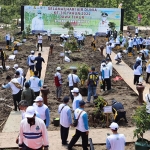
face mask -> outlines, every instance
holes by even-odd
[[[102,21],[106,21],[107,17],[102,17]]]
[[[27,118],[27,122],[31,125],[33,125],[35,122],[35,118]]]

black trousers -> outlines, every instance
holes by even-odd
[[[34,65],[28,66],[30,67],[30,71],[31,69],[34,73]]]
[[[13,94],[13,98],[14,106],[14,110],[17,111],[18,104],[16,103],[19,103],[21,100],[21,91],[22,93],[21,89],[17,94]]]
[[[103,82],[103,89],[105,92],[105,87],[107,83],[107,90],[110,90],[111,88],[111,82],[110,78],[106,78],[108,79],[104,79]]]
[[[139,83],[139,79],[140,75],[134,75],[134,85]]]
[[[61,141],[62,139],[62,144],[67,144],[67,140],[69,132],[69,126],[68,128],[64,127],[61,125],[60,129]]]
[[[41,52],[42,50],[42,43],[38,43],[37,48],[38,46],[38,52],[39,50],[39,45],[41,48]]]
[[[40,79],[41,75],[41,72],[42,68],[37,68],[36,66],[36,71],[38,72],[38,76]]]
[[[2,65],[3,69],[6,69],[5,62],[4,58],[3,60],[2,58]]]
[[[83,150],[88,150],[87,146],[88,148],[88,135],[86,135],[86,132],[82,132],[76,129],[76,133],[75,134],[71,140],[68,146],[68,148],[70,148],[71,149],[78,140],[81,135],[82,138],[82,146]]]
[[[118,122],[122,117],[124,119],[127,124],[126,112],[125,111],[123,112],[116,112],[118,113],[114,121],[114,122],[118,123]]]
[[[148,78],[149,80],[150,73],[147,73],[146,82],[147,84],[148,82]]]
[[[73,103],[74,96],[72,94],[71,90],[73,90],[73,86],[71,86],[69,87],[70,91],[70,96]]]
[[[51,41],[51,36],[48,36],[48,41]]]
[[[10,44],[10,40],[7,40],[6,43],[8,47]]]
[[[40,95],[40,91],[36,92],[34,92],[35,96],[36,97]]]
[[[37,148],[39,149],[34,149],[27,147],[24,143],[22,149],[23,150],[43,150],[43,147]]]

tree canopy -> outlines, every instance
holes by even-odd
[[[142,20],[140,25],[146,26],[150,25],[150,18],[149,20],[150,13],[150,9],[149,4],[150,6],[150,1],[148,0],[133,0],[135,1],[128,0],[122,1],[124,2],[117,0],[92,0],[94,1],[86,0],[43,0],[43,6],[55,6],[82,7],[89,7],[108,8],[118,8],[118,6],[121,2],[123,4],[122,8],[123,8],[125,12],[124,15],[124,25],[138,25],[137,17],[139,13],[142,15]],[[29,5],[38,6],[40,1],[30,0],[1,0],[1,4],[0,23],[11,23],[12,18],[13,19],[20,18],[21,8],[21,6],[25,5]]]

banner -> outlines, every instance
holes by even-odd
[[[94,34],[98,32],[101,33],[106,33],[107,29],[109,29],[108,24],[110,22],[114,22],[116,25],[116,30],[118,31],[120,30],[121,14],[121,9],[115,8],[98,8],[78,7],[68,7],[38,6],[24,6],[24,29],[29,25],[30,25],[32,32],[45,32],[49,30],[51,30],[53,35],[54,34],[62,34],[67,33],[68,30],[63,28],[63,25],[68,21],[70,22],[76,31],[81,32],[88,34]]]

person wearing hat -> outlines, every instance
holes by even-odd
[[[116,65],[117,64],[120,64],[121,63],[122,55],[123,51],[121,49],[115,56],[115,61],[117,61]]]
[[[72,89],[73,91],[73,88],[78,86],[78,84],[80,81],[79,77],[77,77],[79,76],[75,74],[77,74],[77,69],[73,69],[73,73],[70,73],[68,76],[69,86],[70,92],[70,96],[72,101],[72,103],[74,98],[71,91]]]
[[[124,134],[119,134],[118,131],[119,127],[117,123],[113,122],[112,122],[110,126],[109,126],[113,134],[108,136],[107,137],[106,142],[106,146],[107,150],[124,150],[125,148],[125,144],[126,142]]]
[[[69,97],[67,96],[66,95],[63,99],[63,103],[59,105],[58,110],[59,115],[60,113],[60,126],[61,124],[60,129],[60,134],[62,142],[62,145],[67,145],[67,140],[69,132],[69,127],[72,126],[72,116],[70,107],[67,105],[69,101]]]
[[[0,49],[0,56],[2,63],[3,70],[6,70],[5,62],[6,58],[6,52],[5,54],[4,49],[3,51],[1,47]]]
[[[79,102],[79,108],[78,108],[74,111],[74,115],[75,119],[78,119],[78,123],[76,127],[76,132],[74,136],[72,138],[68,145],[68,150],[72,150],[72,148],[81,136],[82,138],[82,146],[83,150],[88,150],[88,137],[89,131],[88,120],[88,116],[86,112],[84,111],[85,103],[83,100]]]
[[[88,75],[87,84],[88,89],[88,93],[87,102],[85,103],[90,103],[91,97],[93,94],[93,97],[96,96],[96,91],[97,85],[99,78],[99,76],[97,72],[95,72],[95,67],[91,67],[91,71]]]
[[[12,110],[17,111],[17,106],[18,108],[17,102],[18,104],[21,100],[21,88],[22,88],[17,79],[15,78],[12,79],[11,76],[8,75],[6,78],[6,79],[8,82],[6,85],[5,82],[2,86],[2,88],[6,89],[11,88],[12,92],[13,99],[14,105],[14,109]]]
[[[34,69],[35,63],[34,65],[35,58],[34,53],[36,52],[32,51],[31,50],[31,54],[28,56],[27,61],[28,66],[29,64],[30,72],[30,77],[34,75]]]
[[[107,90],[111,90],[111,84],[110,75],[110,71],[109,67],[106,66],[106,63],[102,63],[103,68],[102,69],[102,74],[101,72],[102,76],[101,75],[103,82],[103,91],[105,91],[105,86],[107,83]]]
[[[142,71],[141,60],[137,60],[133,67],[134,71],[134,84],[138,84],[139,83],[139,79],[142,74]]]
[[[33,90],[36,97],[40,95],[40,90],[42,86],[42,82],[41,79],[38,78],[38,72],[36,71],[34,71],[34,76],[30,77],[29,81],[28,81],[31,89]]]
[[[73,88],[73,90],[71,90],[72,94],[73,94],[74,98],[72,105],[72,109],[75,111],[78,107],[79,109],[79,103],[82,99],[82,95],[79,93],[79,89],[77,88]]]
[[[117,102],[114,98],[112,101],[112,108],[114,115],[114,122],[118,123],[120,120],[121,119],[123,118],[124,119],[127,124],[128,122],[126,116],[126,110],[125,112],[124,107],[122,103],[121,102]]]
[[[42,50],[42,41],[43,39],[41,34],[39,32],[37,38],[37,44],[38,42],[37,47],[37,51],[39,51],[39,45],[41,48],[41,52]]]
[[[101,21],[99,23],[98,32],[102,32],[106,33],[107,29],[109,28],[108,23],[109,25],[109,21],[107,20],[108,14],[106,12],[102,12],[101,17]]]
[[[24,76],[24,72],[23,69],[18,66],[18,64],[14,64],[14,67],[12,67],[16,70],[14,71],[19,71],[20,72],[20,76]]]
[[[37,16],[32,19],[32,27],[31,28],[32,32],[43,31],[44,29],[44,22],[42,17],[42,13],[41,10],[37,10]]]
[[[62,85],[62,81],[61,72],[61,67],[58,67],[56,68],[57,72],[55,74],[55,79],[54,77],[56,89],[56,97],[57,101],[61,101]]]
[[[48,107],[48,106],[43,103],[43,98],[41,96],[37,96],[35,100],[34,99],[35,103],[33,105],[34,109],[39,113],[41,119],[45,122],[46,128],[48,128],[50,123],[50,111]]]
[[[44,147],[44,150],[48,150],[49,145],[49,141],[48,134],[46,127],[42,119],[36,117],[35,110],[33,106],[29,106],[26,110],[26,111],[25,115],[26,119],[23,119],[20,124],[19,139],[19,144],[18,142],[19,148],[21,150],[32,150],[30,149],[39,150],[43,150]]]
[[[33,105],[33,100],[34,102],[35,96],[34,92],[30,87],[30,86],[28,82],[26,82],[25,85],[25,89],[22,91],[21,100],[26,100],[29,104],[29,106]]]
[[[39,52],[37,57],[35,57],[36,64],[35,65],[37,73],[38,71],[39,79],[41,76],[42,66],[42,62],[46,63],[45,62],[43,58],[42,56],[41,58],[41,52],[40,54]]]

